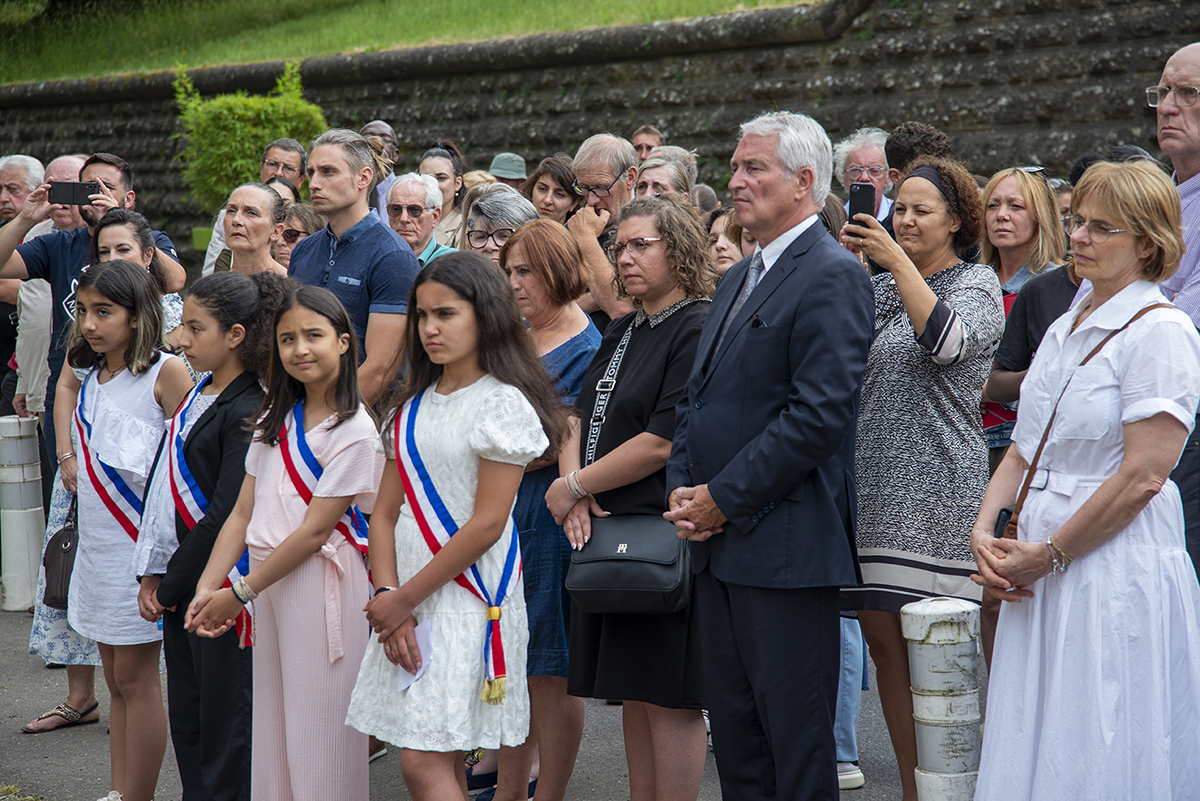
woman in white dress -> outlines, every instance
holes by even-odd
[[[402,771],[411,796],[418,801],[464,796],[466,791],[461,752],[479,746],[490,749],[523,745],[529,733],[529,700],[525,677],[528,634],[518,538],[511,514],[525,465],[561,443],[564,426],[560,400],[529,338],[507,279],[486,257],[458,251],[431,262],[414,283],[409,302],[407,379],[384,425],[385,470],[370,528],[371,566],[377,593],[365,610],[375,632],[364,657],[346,719],[348,725],[403,748]],[[497,798],[525,798],[528,776],[512,771],[497,788]],[[431,639],[431,651],[418,645],[426,628]],[[403,690],[399,680],[417,678]]]
[[[1094,165],[1075,189],[1068,225],[1077,274],[1092,281],[1093,290],[1048,329],[1022,387],[1022,404],[1011,447],[988,487],[970,542],[980,570],[975,580],[1003,601],[996,639],[976,801],[1019,798],[1193,799],[1200,784],[1200,586],[1186,550],[1179,490],[1169,479],[1194,421],[1200,394],[1200,337],[1188,316],[1171,307],[1155,308],[1129,323],[1140,311],[1165,302],[1156,284],[1174,273],[1183,251],[1178,194],[1158,167],[1142,163]],[[1020,514],[1017,539],[993,539],[993,528],[1000,508],[1014,503],[1058,401],[1058,405]],[[1114,335],[1084,366],[1078,365],[1109,335]]]

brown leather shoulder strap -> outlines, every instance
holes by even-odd
[[[1028,469],[1020,491],[1009,523],[1004,532],[1004,538],[1016,539],[1017,534],[1017,522],[1042,453],[1057,414],[1058,406],[1074,373],[1064,385],[1043,433],[1037,449]],[[1140,310],[1134,315],[1120,328],[1110,333],[1089,352],[1076,368],[1083,366],[1099,353],[1106,344],[1118,334],[1130,327],[1133,323],[1152,310],[1160,308],[1175,308],[1172,304],[1164,302],[1150,305]]]

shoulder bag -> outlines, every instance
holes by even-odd
[[[1017,539],[1018,518],[1031,485],[1041,455],[1056,417],[1059,404],[1074,374],[1074,370],[1064,384],[1048,421],[1037,449],[1027,471],[1015,504],[1003,508],[999,511],[994,529],[994,538]],[[1089,352],[1076,368],[1081,367],[1089,362],[1114,337],[1126,329],[1146,313],[1158,308],[1175,308],[1171,303],[1156,303],[1141,309],[1123,326],[1109,334]]]
[[[677,536],[677,526],[658,515],[624,515],[591,520],[591,538],[583,549],[572,552],[565,586],[581,609],[586,613],[649,614],[670,614],[684,609],[690,602],[692,580],[689,543]],[[584,466],[595,461],[596,444],[604,421],[604,412],[616,385],[617,375],[633,329],[631,321],[597,386],[597,394],[586,445]]]
[[[64,524],[49,540],[43,558],[43,563],[45,570],[45,583],[42,604],[47,607],[62,610],[67,610],[69,587],[75,559],[78,539],[77,520],[77,494],[73,494],[71,504]]]

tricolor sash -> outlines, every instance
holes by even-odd
[[[441,498],[418,451],[415,436],[415,421],[421,400],[419,393],[408,401],[396,416],[394,435],[397,466],[408,502],[425,542],[435,556],[459,529]],[[494,596],[488,592],[476,563],[455,578],[456,582],[480,599],[487,607],[487,621],[483,646],[485,682],[480,699],[491,704],[501,704],[506,694],[506,672],[500,627],[501,605],[511,592],[520,591],[521,558],[518,533],[515,522],[510,515],[508,525],[511,530],[511,538],[500,581]]]
[[[210,507],[210,502],[201,490],[187,464],[184,452],[184,438],[182,433],[190,410],[196,398],[211,380],[211,375],[190,391],[171,421],[167,446],[170,483],[176,509],[190,532],[206,514]],[[252,605],[247,603],[234,621],[240,647],[253,646]],[[221,586],[230,588],[233,583],[245,577],[249,573],[248,554],[246,549]]]
[[[137,541],[142,512],[142,499],[128,485],[115,468],[100,461],[91,448],[92,426],[83,412],[90,382],[94,377],[98,382],[98,371],[94,368],[82,382],[75,411],[75,420],[82,452],[82,460],[89,482],[108,511],[135,543]]]
[[[303,403],[301,398],[296,404],[285,421],[279,435],[279,444],[286,471],[299,495],[306,504],[310,503],[319,480],[323,473],[323,468],[307,444],[305,437]],[[368,553],[368,524],[357,506],[352,503],[334,528],[366,557]]]

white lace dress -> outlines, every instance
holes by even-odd
[[[418,622],[431,621],[433,654],[426,673],[407,690],[397,691],[400,668],[389,663],[376,636],[370,637],[346,718],[346,724],[403,748],[439,752],[484,747],[514,746],[525,742],[529,728],[529,703],[525,675],[528,634],[524,595],[519,586],[502,602],[502,635],[507,674],[507,695],[502,704],[490,705],[479,699],[484,680],[482,648],[486,627],[486,605],[462,587],[451,581],[434,593],[414,610]],[[424,392],[415,424],[416,443],[435,486],[458,526],[464,525],[473,515],[480,459],[523,466],[544,453],[548,443],[535,411],[518,389],[486,375],[473,384],[448,395],[438,395],[432,387]],[[395,543],[399,583],[411,579],[433,558],[406,503],[396,524]],[[501,539],[476,562],[490,592],[498,585],[512,534],[507,527]],[[393,423],[384,426],[384,449],[389,459],[394,459]]]

